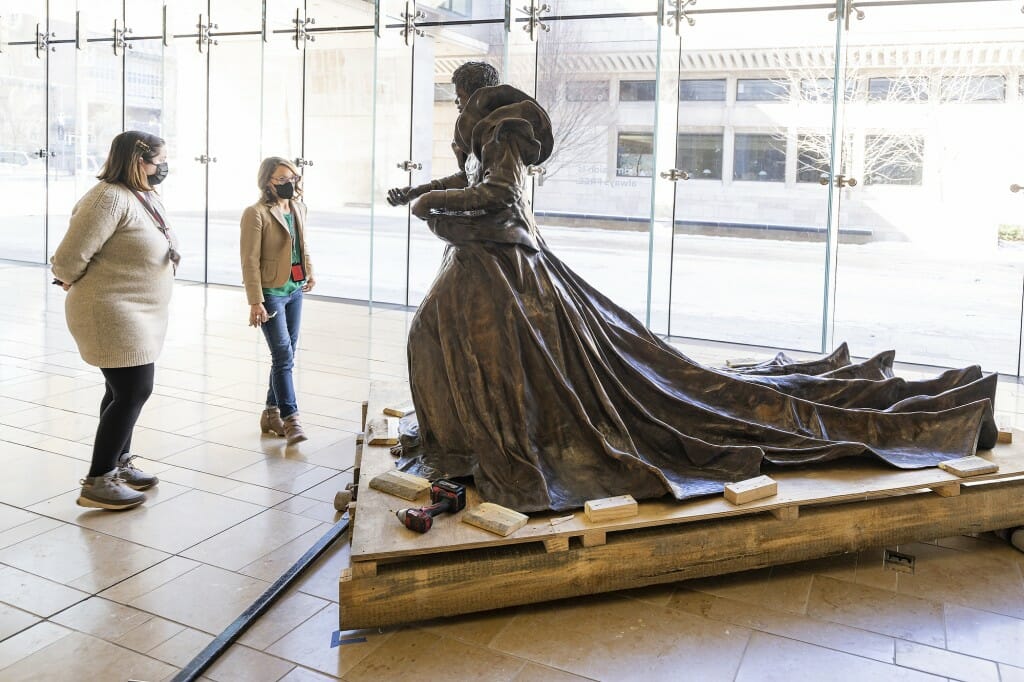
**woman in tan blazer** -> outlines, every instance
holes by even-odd
[[[249,324],[261,328],[269,346],[272,362],[266,408],[261,415],[260,424],[262,432],[286,437],[289,446],[307,439],[300,424],[292,374],[301,319],[303,294],[313,289],[315,281],[305,237],[306,207],[302,200],[301,177],[292,161],[277,156],[263,159],[256,179],[261,193],[260,200],[245,210],[241,218],[240,251],[243,282],[250,309]]]

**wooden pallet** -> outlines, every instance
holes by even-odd
[[[778,495],[734,507],[720,495],[686,502],[641,501],[635,517],[591,524],[582,512],[533,514],[528,524],[506,538],[460,522],[461,514],[437,516],[432,530],[424,536],[404,528],[395,517],[395,510],[416,505],[370,488],[369,479],[395,465],[388,448],[363,445],[349,569],[343,570],[340,582],[340,622],[343,629],[373,627],[727,573],[833,555],[886,545],[1024,525],[1024,447],[1018,442],[978,454],[999,464],[999,472],[963,479],[937,468],[903,471],[870,462],[853,462],[796,470],[773,469],[770,473],[778,482]],[[369,402],[369,416],[380,415],[382,407],[408,398],[407,386],[374,384]],[[466,496],[469,508],[482,501],[472,488]]]

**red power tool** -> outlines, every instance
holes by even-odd
[[[430,494],[432,505],[418,509],[408,508],[397,511],[396,515],[403,525],[412,530],[422,533],[429,531],[432,526],[433,517],[445,513],[455,513],[465,508],[466,502],[465,487],[446,479],[439,479],[431,484]]]

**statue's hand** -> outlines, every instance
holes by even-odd
[[[407,186],[403,188],[393,188],[388,191],[387,198],[388,203],[392,206],[404,205],[417,196],[413,191],[412,187]]]

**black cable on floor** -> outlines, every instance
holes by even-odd
[[[286,572],[174,677],[171,682],[193,682],[229,648],[233,642],[282,595],[294,581],[332,545],[350,526],[349,516],[346,512],[339,521],[292,565]]]

